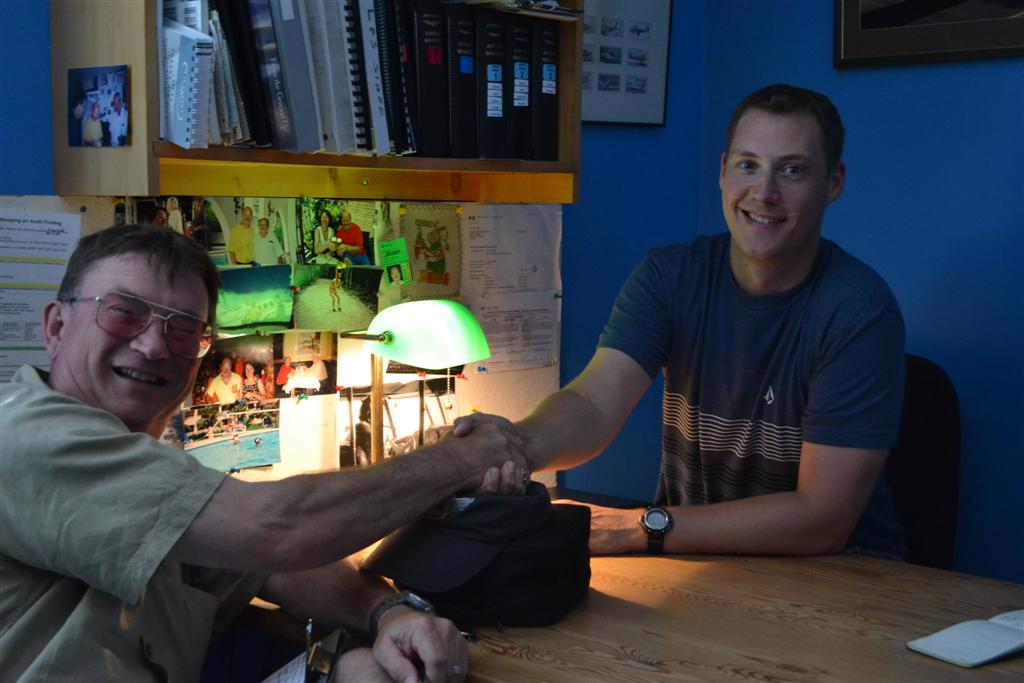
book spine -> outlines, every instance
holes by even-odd
[[[401,105],[400,82],[400,66],[398,57],[392,8],[388,0],[374,0],[374,16],[376,23],[376,35],[378,43],[385,109],[393,153],[402,154],[408,151],[404,116]]]
[[[556,22],[541,20],[534,22],[533,51],[534,56],[531,74],[531,89],[533,113],[533,159],[557,161],[559,157],[559,112],[558,77],[559,33]]]
[[[319,116],[316,91],[310,72],[311,56],[308,51],[308,41],[301,12],[296,7],[293,0],[270,0],[271,20],[282,82],[293,142],[292,147],[283,148],[298,152],[310,152],[322,149],[322,127]]]
[[[510,15],[506,34],[507,38],[505,80],[505,109],[507,113],[507,128],[508,132],[507,151],[514,159],[529,159],[533,158],[532,139],[533,115],[530,88],[530,75],[532,56],[533,19],[524,16]]]
[[[256,53],[256,46],[247,2],[233,2],[229,0],[214,0],[224,31],[228,50],[236,78],[236,84],[252,142],[258,146],[269,146],[272,141],[271,126],[266,107],[268,96],[264,91],[260,68]]]
[[[322,144],[325,151],[333,153],[339,153],[339,134],[336,115],[338,110],[333,67],[328,37],[328,21],[327,14],[329,10],[337,6],[332,3],[312,2],[305,7],[304,17],[309,38],[309,47],[312,59],[313,80],[316,85],[318,109],[322,127]]]
[[[446,57],[448,80],[448,129],[451,149],[450,156],[461,158],[477,158],[478,140],[476,105],[476,75],[478,67],[476,60],[474,16],[470,7],[456,4],[444,4],[444,9],[447,44]]]
[[[359,22],[362,40],[362,54],[366,79],[367,99],[370,112],[374,151],[381,155],[390,154],[393,150],[388,122],[378,40],[376,15],[373,0],[359,0]]]
[[[355,0],[341,0],[344,47],[344,53],[347,60],[347,92],[351,100],[353,132],[357,151],[365,153],[373,153],[369,107],[367,99],[365,68],[362,56],[362,46],[358,7]]]
[[[406,8],[401,0],[393,0],[391,6],[395,33],[399,87],[400,110],[406,132],[405,143],[407,153],[416,153],[418,144],[418,137],[412,103],[416,90],[414,67],[412,57],[411,35]]]
[[[507,148],[507,120],[505,88],[506,50],[506,14],[489,8],[478,9],[476,17],[478,154],[482,158],[505,158],[509,156]]]
[[[276,37],[273,26],[269,0],[248,0],[252,33],[255,41],[257,58],[260,66],[261,80],[267,95],[264,105],[273,127],[274,146],[279,149],[290,150],[295,149],[296,145],[294,127],[289,108]]]
[[[418,153],[423,156],[436,157],[446,157],[449,153],[448,109],[449,104],[446,62],[445,18],[439,0],[410,0],[413,31],[412,41],[414,56],[416,91],[410,95],[415,113],[418,137]]]

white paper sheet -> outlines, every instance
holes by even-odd
[[[7,382],[22,364],[32,364],[45,369],[49,367],[49,357],[45,350],[42,329],[44,307],[55,295],[66,268],[67,260],[77,244],[81,230],[81,216],[73,213],[52,213],[14,210],[5,202],[0,211],[0,381]]]
[[[471,204],[464,207],[462,220],[463,246],[463,264],[462,295],[471,303],[490,293],[505,293],[517,291],[562,290],[559,270],[562,209],[560,205]]]
[[[484,330],[492,354],[490,359],[474,364],[476,372],[491,372],[550,366],[557,361],[558,337],[560,314],[560,301],[555,290],[492,294],[473,303],[471,308]]]

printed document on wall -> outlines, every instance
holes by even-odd
[[[462,220],[463,245],[462,294],[467,301],[472,302],[494,293],[546,290],[562,291],[559,268],[562,225],[562,207],[557,205],[489,204],[470,204],[464,206]]]
[[[471,309],[482,326],[491,350],[491,358],[474,365],[478,372],[492,372],[551,366],[557,362],[558,338],[561,300],[555,290],[491,294],[471,304]]]
[[[55,296],[69,257],[76,245],[81,231],[81,218],[78,214],[34,212],[15,210],[5,201],[0,212],[0,382],[8,382],[21,365],[30,364],[45,368],[50,366],[43,339],[43,308]]]

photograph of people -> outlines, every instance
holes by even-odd
[[[270,223],[268,218],[264,217],[258,220],[258,227],[257,234],[253,236],[252,261],[261,265],[274,265],[288,263],[285,251],[275,235],[270,230]]]
[[[179,234],[184,234],[184,223],[181,211],[179,205],[179,199],[175,196],[169,196],[166,201],[167,217],[167,225]]]
[[[94,100],[91,104],[89,117],[85,122],[82,134],[83,145],[100,147],[103,143],[103,129],[100,117],[101,108],[98,100]]]
[[[111,109],[107,114],[105,120],[109,123],[110,141],[110,146],[115,147],[127,145],[128,135],[128,124],[129,116],[127,108],[123,106],[121,93],[116,91],[112,94]]]
[[[342,284],[341,279],[341,270],[338,269],[329,287],[329,293],[331,300],[332,307],[331,309],[333,313],[341,310],[340,292]]]
[[[401,267],[398,265],[393,265],[388,268],[389,282],[391,284],[401,284],[402,278]]]
[[[370,260],[366,253],[362,228],[352,221],[351,212],[342,209],[340,225],[334,236],[342,242],[337,245],[335,252],[338,257],[342,258],[355,265],[370,265]]]
[[[70,103],[68,121],[68,144],[73,147],[82,146],[83,142],[82,136],[87,106],[87,100],[84,91],[79,87],[73,87],[72,95],[68,97]]]
[[[206,397],[224,405],[234,403],[240,400],[242,391],[242,377],[233,371],[231,358],[225,356],[220,363],[220,373],[211,379],[205,393]]]
[[[254,211],[248,206],[243,206],[241,210],[241,221],[232,228],[229,236],[227,249],[230,264],[250,264],[253,259],[254,232],[251,226]]]
[[[245,401],[257,401],[264,398],[261,378],[256,374],[254,365],[250,362],[244,363],[244,377],[241,384],[241,398]]]
[[[166,209],[161,206],[156,206],[153,210],[150,218],[149,223],[163,227],[168,227],[168,214]]]
[[[318,211],[318,224],[314,230],[313,239],[314,263],[325,264],[335,264],[339,262],[335,255],[338,241],[332,228],[332,217],[325,207]]]

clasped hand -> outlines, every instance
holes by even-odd
[[[381,618],[378,635],[372,649],[364,648],[350,651],[339,659],[332,676],[332,683],[355,681],[362,683],[389,683],[396,680],[405,683],[459,683],[465,679],[468,668],[468,645],[459,631],[451,621],[413,610],[404,606],[390,608]]]

